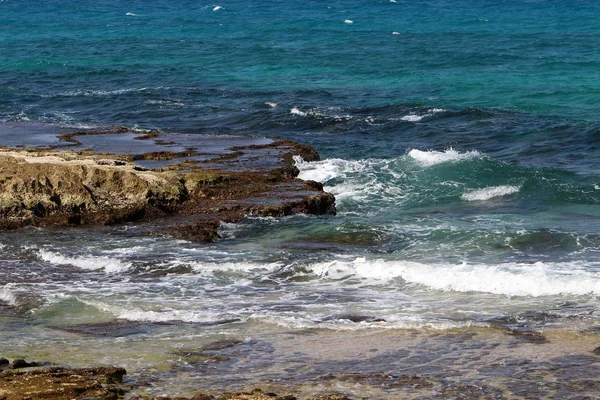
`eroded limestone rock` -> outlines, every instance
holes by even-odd
[[[185,218],[161,224],[156,231],[185,239],[200,241],[212,241],[218,238],[217,230],[221,222],[236,222],[248,215],[256,215],[277,217],[296,213],[325,214],[335,213],[335,197],[324,191],[320,183],[295,179],[299,171],[294,165],[293,156],[298,154],[308,160],[319,159],[315,149],[287,141],[267,141],[259,145],[238,146],[244,140],[235,136],[236,147],[212,148],[213,154],[190,148],[178,152],[167,150],[141,154],[101,154],[84,150],[52,149],[0,150],[0,229],[13,229],[29,225],[45,227],[53,226],[106,225],[131,221],[149,221],[164,217],[180,216]],[[131,134],[122,129],[111,133],[99,132],[94,143],[109,141],[117,134]],[[143,136],[143,140],[155,140],[153,147],[171,149],[157,136]],[[159,161],[152,169],[136,164],[136,160]],[[68,136],[72,140],[80,135],[91,136],[89,132]]]

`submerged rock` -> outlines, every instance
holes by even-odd
[[[28,362],[23,359],[16,359],[11,363],[10,364],[10,368],[13,369],[19,369],[33,367],[38,366],[38,363],[34,362]]]
[[[297,180],[298,170],[294,165],[293,156],[299,155],[308,160],[319,159],[314,149],[288,141],[257,140],[240,137],[213,138],[199,135],[169,135],[170,141],[163,140],[159,134],[138,136],[124,128],[109,132],[76,132],[60,137],[68,144],[51,149],[0,150],[0,229],[13,229],[29,225],[42,226],[108,225],[131,221],[147,221],[176,216],[185,217],[172,224],[162,222],[156,232],[169,234],[180,238],[205,242],[213,241],[219,238],[217,230],[221,222],[235,222],[250,214],[276,217],[298,213],[319,214],[335,214],[335,197],[323,191],[322,184]],[[124,140],[129,153],[125,154],[110,145],[116,135],[121,135],[121,148]],[[78,149],[84,146],[110,151],[102,154]],[[190,143],[203,148],[190,147]]]
[[[200,393],[190,398],[179,398],[159,397],[163,400],[243,400],[295,400],[299,399],[295,395],[285,394],[280,395],[272,392],[266,392],[260,389],[255,389],[248,392],[228,393],[222,393],[215,396],[204,393]],[[313,397],[302,397],[308,400],[351,400],[351,399],[342,394],[332,393],[334,394],[326,394]],[[139,396],[130,397],[130,400],[154,400],[151,397]]]

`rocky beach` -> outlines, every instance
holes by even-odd
[[[235,136],[197,139],[186,135],[171,134],[167,137],[151,132],[131,132],[125,128],[110,128],[103,130],[71,131],[65,127],[54,127],[62,133],[53,137],[37,125],[30,130],[42,130],[35,138],[47,136],[45,145],[34,147],[26,139],[0,151],[0,229],[13,229],[28,226],[92,226],[161,219],[177,216],[179,221],[159,229],[174,236],[205,242],[215,239],[220,222],[237,222],[249,215],[280,217],[296,213],[319,214],[335,214],[335,197],[322,191],[322,184],[315,182],[306,182],[295,179],[299,172],[294,165],[293,156],[299,156],[308,161],[318,161],[318,155],[314,149],[289,141],[258,140]],[[0,136],[16,137],[22,131],[29,138],[26,125],[12,127],[8,124],[0,128]]]
[[[464,0],[418,2],[405,0],[255,1],[53,1],[0,0],[0,399],[68,399],[370,399],[600,399],[600,51],[600,2],[506,0],[501,3]]]
[[[329,331],[314,327],[291,331],[281,327],[255,331],[252,339],[244,337],[244,325],[239,318],[222,319],[208,323],[119,318],[93,322],[52,322],[41,330],[68,340],[51,348],[60,353],[40,359],[44,353],[33,342],[26,353],[36,357],[36,361],[0,359],[0,399],[148,399],[152,398],[261,400],[379,398],[408,399],[464,398],[468,399],[565,398],[575,393],[581,398],[593,398],[600,388],[600,355],[595,329],[544,334],[509,320],[490,321],[485,325],[438,332],[434,330],[385,330],[386,319],[377,315],[348,314],[332,315],[321,323],[340,323],[351,330]],[[197,137],[113,128],[77,131],[67,127],[16,124],[3,126],[1,132],[12,146],[0,149],[1,226],[7,234],[35,228],[76,235],[105,226],[140,225],[135,235],[173,238],[202,243],[232,240],[219,236],[222,224],[239,223],[249,216],[279,218],[295,214],[335,215],[335,198],[317,182],[299,180],[296,163],[320,160],[314,149],[292,142],[234,136]],[[166,333],[172,342],[165,348],[150,350],[153,367],[140,369],[125,361],[129,373],[120,365],[107,365],[101,361],[102,348],[90,352],[90,357],[67,357],[70,338],[101,338],[109,348],[123,339],[161,337]],[[1,312],[4,319],[25,329],[41,304],[33,297],[10,301],[5,296]],[[175,331],[193,339],[202,330],[212,330],[211,340],[178,339]],[[10,357],[26,354],[23,350],[12,351]],[[351,328],[370,325],[366,331]]]

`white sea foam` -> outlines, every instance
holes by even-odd
[[[293,107],[290,111],[291,114],[301,116],[306,116],[309,114],[306,112],[304,112],[300,110],[296,107]]]
[[[475,150],[461,153],[451,148],[442,152],[430,150],[428,151],[424,151],[413,149],[407,154],[421,165],[427,167],[443,163],[474,159],[481,157],[481,153]]]
[[[124,15],[129,16],[136,16],[137,14],[129,12],[128,12]]]
[[[118,259],[104,256],[79,256],[71,257],[47,250],[39,249],[38,254],[42,260],[55,264],[68,264],[84,270],[99,270],[103,269],[106,273],[117,273],[125,271],[131,268],[131,263],[124,262]]]
[[[519,192],[521,186],[505,185],[498,186],[488,187],[471,191],[465,193],[460,197],[464,200],[469,201],[483,201]]]
[[[341,159],[329,159],[321,161],[307,163],[299,156],[294,156],[294,160],[300,171],[299,178],[305,180],[312,180],[324,183],[332,179],[340,177],[344,177],[346,173],[352,172],[356,172],[364,170],[366,166],[366,161],[353,161]]]
[[[144,310],[138,307],[132,307],[112,305],[97,301],[81,300],[83,302],[97,308],[102,311],[112,314],[117,318],[132,321],[163,322],[173,322],[177,321],[197,323],[215,323],[219,321],[231,318],[221,316],[209,311],[189,310],[179,310],[167,308],[159,310]]]
[[[31,120],[31,118],[23,111],[22,111],[17,114],[11,117],[10,120],[16,122],[30,122]]]
[[[195,272],[202,273],[207,273],[211,274],[218,271],[221,272],[225,271],[228,272],[261,272],[261,273],[274,271],[282,266],[282,263],[272,263],[266,264],[262,263],[244,262],[201,262],[194,261],[189,263],[189,264]]]
[[[393,30],[392,35],[400,35],[400,32],[394,31]]]
[[[145,101],[146,104],[155,105],[175,106],[176,106],[180,107],[185,105],[183,102],[170,100],[149,100]]]
[[[338,205],[342,204],[348,200],[362,202],[374,194],[379,193],[383,194],[387,197],[394,197],[395,201],[399,201],[406,195],[402,191],[401,187],[392,185],[392,186],[380,181],[375,174],[370,173],[372,169],[381,168],[383,169],[389,160],[368,159],[362,160],[327,159],[322,161],[312,162],[304,162],[301,157],[295,157],[296,165],[300,171],[299,178],[306,180],[312,180],[320,182],[325,185],[325,190],[335,195]],[[360,179],[356,179],[357,175],[363,177]]]
[[[481,292],[513,296],[528,296],[573,295],[600,294],[600,275],[585,270],[589,265],[576,262],[560,263],[546,263],[538,262],[534,264],[508,263],[493,265],[471,264],[439,264],[433,265],[410,261],[398,261],[368,260],[364,258],[358,258],[353,261],[336,261],[314,264],[310,267],[313,273],[323,278],[337,280],[355,277],[384,281],[401,278],[410,284],[419,284],[434,290],[464,292]]]
[[[370,328],[381,329],[415,329],[448,330],[461,328],[478,327],[488,327],[490,324],[471,321],[426,321],[420,318],[412,316],[393,320],[392,319],[380,322],[371,321],[353,322],[348,320],[338,319],[323,321],[317,321],[304,316],[293,316],[271,315],[262,313],[250,315],[249,319],[257,322],[274,325],[296,330],[301,329],[325,329],[337,331],[351,331],[362,330]]]
[[[277,107],[277,103],[273,102],[265,102],[265,105],[270,106],[268,107],[273,108]]]
[[[347,19],[343,21],[345,22],[343,23],[349,24],[353,24],[354,21],[349,19]]]
[[[123,94],[133,92],[142,92],[147,90],[149,88],[144,87],[140,88],[130,88],[111,90],[95,90],[91,89],[81,90],[82,89],[64,92],[59,95],[64,96],[106,96]]]
[[[351,120],[353,117],[349,115],[342,115],[335,113],[331,113],[342,110],[338,107],[328,107],[326,111],[319,110],[315,108],[310,109],[306,111],[302,111],[297,107],[295,106],[289,110],[292,115],[304,117],[310,116],[320,118],[331,118],[337,121]],[[372,117],[367,117],[366,121],[369,122],[370,118],[372,121]]]
[[[600,190],[600,186],[597,184],[595,184],[594,187],[595,190]]]
[[[426,115],[409,114],[401,118],[401,120],[411,122],[417,122],[423,119]]]
[[[214,5],[213,11],[217,11],[221,9],[222,9],[222,7],[218,5],[216,5],[215,7]]]
[[[429,117],[437,113],[443,112],[446,110],[438,108],[433,108],[428,110],[427,111],[427,112],[421,115],[412,113],[400,118],[400,120],[411,122],[416,122],[420,121],[424,118]],[[398,32],[394,32],[393,34],[399,34]]]
[[[4,287],[0,289],[0,301],[4,302],[12,306],[18,305],[17,304],[17,299],[15,295],[8,288]]]

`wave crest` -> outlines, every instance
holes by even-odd
[[[431,150],[427,151],[423,151],[415,149],[409,150],[408,156],[410,157],[422,166],[427,167],[443,163],[461,161],[479,158],[483,155],[475,150],[465,152],[461,153],[451,148],[450,148],[442,152]]]
[[[500,186],[496,186],[473,190],[462,195],[461,199],[468,201],[485,201],[497,197],[501,197],[507,195],[516,193],[520,191],[520,186],[506,185],[502,185]]]
[[[130,269],[132,265],[128,262],[124,262],[118,259],[104,256],[77,256],[73,257],[65,256],[55,252],[40,249],[38,252],[40,258],[44,261],[54,264],[68,264],[84,270],[90,270],[92,271],[103,270],[107,273],[119,273]]]
[[[337,260],[333,262],[314,264],[311,268],[314,273],[322,278],[339,280],[354,277],[384,281],[401,278],[408,284],[419,284],[435,290],[462,292],[480,292],[512,296],[529,296],[534,297],[560,295],[577,295],[600,294],[600,277],[590,272],[586,272],[579,262],[559,263],[546,263],[538,262],[534,264],[516,263],[508,263],[492,265],[461,264],[457,265],[433,265],[410,261],[368,260],[364,258],[358,258],[351,262]]]

